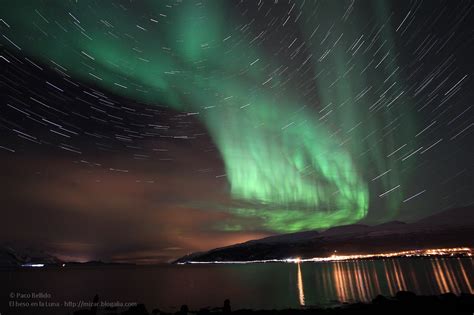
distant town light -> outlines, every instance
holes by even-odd
[[[465,247],[459,247],[457,248],[424,249],[410,250],[397,252],[353,255],[336,255],[335,253],[328,257],[300,258],[292,258],[274,259],[262,260],[240,261],[193,261],[181,262],[177,264],[243,264],[260,263],[283,262],[289,263],[312,262],[321,262],[340,261],[364,259],[390,258],[401,257],[418,257],[441,256],[445,256],[462,255],[470,257],[472,256],[472,252],[471,248]]]
[[[25,267],[31,267],[35,268],[44,267],[44,264],[34,263],[26,263],[28,264],[23,264],[20,266]]]

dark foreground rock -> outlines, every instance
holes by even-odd
[[[116,315],[144,315],[167,314],[185,315],[226,314],[242,315],[246,314],[263,315],[282,315],[299,314],[303,315],[320,314],[399,314],[403,315],[414,314],[474,314],[474,295],[470,294],[466,294],[456,295],[452,293],[448,293],[437,296],[419,296],[414,293],[406,291],[398,291],[394,297],[386,297],[379,295],[373,299],[371,303],[363,303],[345,304],[331,308],[304,307],[296,309],[270,310],[261,310],[241,309],[232,311],[230,300],[225,300],[222,307],[199,309],[201,310],[189,310],[188,305],[182,305],[179,311],[174,313],[160,311],[159,309],[155,309],[149,312],[143,303],[132,307],[125,311],[120,312],[116,311],[102,311],[93,309],[76,311],[73,315],[97,315],[101,314]]]

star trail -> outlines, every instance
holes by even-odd
[[[29,236],[64,255],[79,251],[85,257],[135,257],[164,259],[188,252],[271,234],[318,229],[359,222],[379,223],[394,220],[411,220],[453,207],[473,204],[473,98],[473,2],[467,1],[142,1],[36,1],[2,2],[0,13],[0,52],[2,97],[0,123],[0,160],[4,169],[2,206],[9,212],[2,226],[5,239],[22,239],[17,229],[26,223]],[[29,217],[39,225],[24,222]]]

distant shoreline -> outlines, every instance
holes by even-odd
[[[369,260],[409,258],[473,258],[473,249],[468,247],[461,247],[459,248],[441,248],[433,249],[411,250],[398,252],[388,253],[363,254],[357,255],[334,255],[327,257],[303,258],[290,258],[278,259],[256,260],[247,261],[243,260],[230,261],[232,260],[200,261],[193,261],[193,260],[174,263],[179,265],[194,264],[242,264],[265,263],[293,263],[316,262],[333,262],[344,261],[365,260]]]
[[[176,263],[174,262],[169,262],[146,264],[120,263],[77,263],[77,262],[61,264],[40,264],[43,266],[28,266],[0,265],[0,270],[32,270],[55,269],[62,269],[66,270],[75,269],[84,269],[98,267],[142,267],[165,266],[215,265],[236,265],[259,264],[298,263],[329,263],[340,262],[363,261],[388,260],[393,259],[416,259],[451,258],[474,259],[473,249],[470,249],[464,253],[429,255],[414,255],[386,256],[374,254],[375,255],[367,255],[367,257],[351,257],[343,258],[340,256],[336,259],[326,258],[294,259],[247,261],[212,261],[208,262],[204,261],[193,261]]]

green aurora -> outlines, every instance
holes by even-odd
[[[4,37],[0,41],[6,46],[54,68],[63,76],[79,79],[125,97],[150,104],[164,105],[179,111],[196,113],[208,129],[219,150],[225,165],[230,192],[235,202],[230,206],[220,205],[235,215],[235,219],[215,228],[226,230],[243,230],[257,228],[278,232],[286,232],[328,227],[357,222],[367,215],[369,204],[368,178],[363,171],[374,167],[378,172],[391,171],[380,179],[386,191],[400,182],[395,156],[387,157],[387,153],[397,148],[412,133],[411,122],[401,133],[394,135],[382,145],[377,142],[385,132],[381,127],[400,116],[396,104],[409,102],[403,93],[403,79],[394,50],[393,32],[387,9],[382,1],[372,1],[370,10],[356,10],[344,18],[351,6],[342,1],[306,3],[307,8],[300,8],[302,15],[295,24],[300,37],[297,46],[304,42],[305,56],[303,65],[311,65],[303,76],[312,77],[305,83],[317,90],[318,100],[305,97],[294,76],[300,75],[299,63],[287,70],[278,57],[254,39],[259,33],[241,30],[251,28],[227,1],[142,1],[129,5],[99,1],[25,1],[2,3],[1,11],[9,26],[2,25]],[[394,216],[403,197],[399,188],[385,198],[388,216]],[[366,54],[361,53],[373,41],[386,41],[381,52]],[[373,29],[364,24],[372,12],[377,12]],[[246,226],[247,218],[258,218],[259,227]],[[382,121],[373,119],[373,115],[382,115]],[[384,105],[388,110],[373,111]],[[368,137],[367,130],[377,130]],[[146,17],[138,12],[150,12]]]

